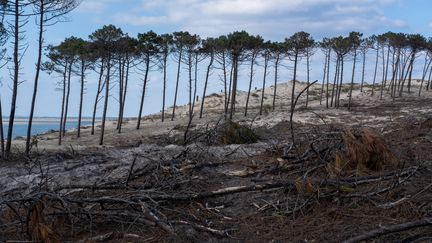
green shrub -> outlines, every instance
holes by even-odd
[[[256,143],[258,140],[258,136],[251,129],[247,127],[234,122],[228,121],[224,123],[223,123],[219,129],[218,134],[217,143],[222,145],[237,144],[247,144]]]

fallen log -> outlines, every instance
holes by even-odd
[[[363,241],[374,238],[384,235],[398,232],[416,228],[423,227],[432,226],[432,217],[428,218],[426,218],[419,220],[400,224],[391,226],[387,226],[379,228],[380,229],[371,230],[366,233],[357,236],[344,241],[344,243],[353,243]]]

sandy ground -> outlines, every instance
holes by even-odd
[[[404,92],[403,97],[397,97],[394,102],[385,90],[382,101],[379,97],[379,88],[375,88],[375,93],[373,97],[370,85],[365,86],[364,91],[360,92],[359,85],[355,85],[353,93],[352,106],[352,111],[347,110],[349,84],[342,86],[341,105],[339,109],[332,108],[326,109],[324,99],[320,105],[321,84],[316,84],[310,88],[309,107],[305,110],[305,92],[299,100],[294,118],[295,123],[308,124],[339,123],[350,125],[359,124],[378,127],[395,118],[393,113],[389,114],[385,112],[364,112],[373,110],[375,106],[388,104],[397,106],[401,102],[412,99],[426,101],[432,98],[432,92],[423,92],[421,97],[418,97],[419,82],[414,81],[411,93]],[[132,118],[125,120],[123,126],[121,135],[116,129],[116,121],[109,121],[106,126],[105,141],[104,147],[121,146],[132,146],[143,143],[156,143],[161,141],[151,140],[156,137],[165,136],[167,143],[172,137],[181,135],[188,123],[188,105],[177,106],[174,122],[170,118],[172,112],[171,108],[166,111],[166,122],[161,122],[161,112],[144,117],[140,130],[136,129],[137,120]],[[248,92],[238,91],[236,107],[235,121],[251,124],[255,127],[265,127],[270,128],[281,122],[289,120],[289,109],[291,98],[292,82],[278,84],[277,88],[275,112],[272,108],[274,86],[265,89],[263,115],[259,116],[259,111],[261,99],[261,89],[254,90],[250,96],[248,116],[244,117],[244,109]],[[37,149],[41,151],[70,150],[70,149],[79,150],[91,147],[97,147],[100,135],[100,124],[97,124],[96,135],[90,135],[91,127],[83,127],[81,131],[81,138],[76,138],[76,129],[68,131],[62,145],[58,147],[58,133],[39,135],[37,141]],[[201,99],[195,104],[193,125],[195,129],[204,127],[208,124],[212,124],[223,118],[224,94],[211,94],[205,98],[203,118],[198,119],[201,103]],[[399,117],[420,114],[427,114],[432,111],[432,107],[406,107],[402,105],[398,113]],[[306,83],[296,82],[296,94],[306,87]],[[23,150],[24,141],[16,140],[13,145],[19,150]]]

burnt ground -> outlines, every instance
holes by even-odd
[[[120,242],[339,242],[383,227],[432,218],[432,116],[418,111],[430,107],[432,100],[427,99],[419,100],[406,98],[390,104],[385,103],[374,106],[355,106],[351,114],[340,118],[341,122],[326,121],[325,114],[319,124],[295,124],[295,143],[293,147],[288,122],[282,122],[271,128],[256,128],[260,141],[254,144],[219,146],[205,144],[203,139],[184,146],[167,144],[165,137],[154,138],[159,145],[142,144],[126,148],[110,148],[87,151],[73,151],[41,155],[32,159],[20,158],[2,165],[0,184],[3,188],[0,192],[0,240],[66,241],[96,242],[101,241]],[[338,167],[338,174],[332,169],[339,154],[349,153],[350,149],[344,144],[347,129],[356,135],[363,127],[380,136],[379,140],[395,158],[393,163],[382,160],[380,168]],[[426,242],[432,240],[432,228],[430,220],[429,225],[385,234],[367,239],[376,242]],[[372,122],[357,119],[364,116],[385,116],[389,119]],[[379,145],[365,144],[373,150]],[[358,162],[345,160],[346,164]],[[371,155],[368,160],[376,160]]]

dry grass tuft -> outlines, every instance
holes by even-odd
[[[364,128],[356,132],[346,129],[344,131],[342,136],[343,142],[343,149],[335,154],[335,158],[333,163],[330,163],[327,169],[331,176],[335,176],[351,174],[354,172],[357,174],[364,174],[370,171],[380,171],[387,167],[397,167],[398,161],[387,145],[384,139],[378,134],[368,129]]]
[[[40,242],[51,243],[59,242],[58,237],[51,226],[46,223],[43,213],[45,209],[45,204],[44,200],[41,200],[32,207],[28,220],[28,233],[32,240],[36,242]]]

